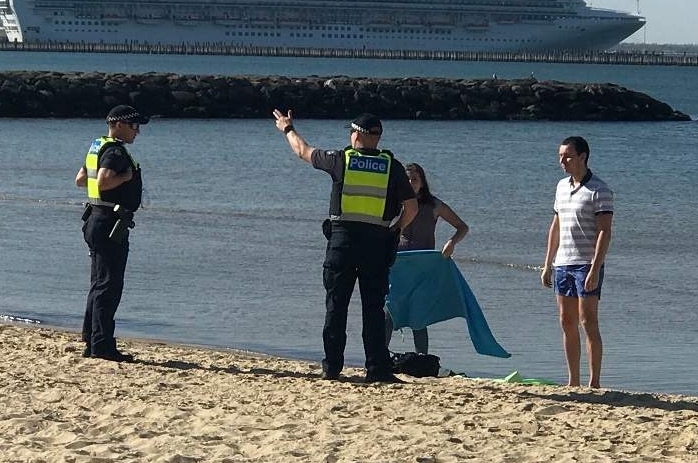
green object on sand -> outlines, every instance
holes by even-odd
[[[549,380],[538,378],[523,378],[518,371],[514,371],[502,379],[495,379],[494,382],[515,383],[519,384],[542,385],[560,385],[557,383]]]
[[[501,383],[519,384],[534,385],[552,385],[559,386],[559,383],[550,380],[538,378],[523,378],[518,370],[511,373],[503,378],[467,378],[469,379],[487,381],[491,381]]]

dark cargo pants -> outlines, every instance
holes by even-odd
[[[108,236],[116,220],[115,215],[94,211],[83,226],[84,238],[90,250],[91,262],[91,282],[87,300],[82,332],[82,339],[91,349],[92,354],[113,354],[116,350],[116,341],[114,335],[115,327],[114,316],[120,302],[124,285],[124,277],[129,249],[128,236],[121,244],[110,240]]]
[[[338,375],[344,366],[344,352],[346,344],[346,330],[349,302],[358,279],[362,308],[362,335],[365,354],[365,367],[369,375],[382,376],[390,373],[390,358],[385,342],[384,319],[384,305],[388,287],[389,268],[394,258],[395,248],[393,235],[385,229],[367,224],[345,223],[333,222],[328,239],[325,261],[323,265],[323,281],[326,292],[326,314],[323,332],[323,340],[325,355],[322,363],[324,371],[330,375]]]

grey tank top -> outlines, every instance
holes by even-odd
[[[435,249],[435,230],[437,221],[436,210],[440,207],[441,203],[440,199],[435,198],[434,205],[426,204],[419,204],[418,213],[412,222],[402,231],[398,248],[400,250],[410,250]]]

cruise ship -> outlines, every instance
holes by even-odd
[[[334,0],[0,0],[0,21],[9,42],[66,42],[77,43],[167,45],[196,44],[222,44],[247,47],[294,47],[320,49],[412,50],[425,51],[551,51],[555,50],[596,51],[610,49],[645,25],[645,18],[628,13],[591,7],[583,0],[400,0],[390,1]]]

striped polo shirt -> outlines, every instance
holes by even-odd
[[[588,170],[580,185],[575,188],[571,177],[561,179],[557,186],[554,208],[559,220],[560,240],[553,266],[588,264],[592,262],[596,245],[596,215],[613,212],[613,204],[614,194],[605,182]]]

